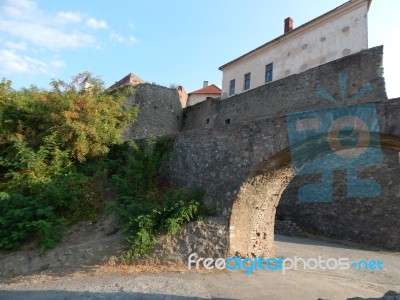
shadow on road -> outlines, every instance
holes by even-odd
[[[138,299],[155,300],[181,300],[185,299],[192,300],[213,299],[226,300],[237,300],[233,298],[209,298],[171,295],[159,294],[154,294],[130,292],[118,291],[120,292],[82,292],[66,291],[48,290],[46,291],[0,291],[0,299],[3,300],[61,300],[69,299],[102,300],[110,299],[114,300],[131,299],[140,300]]]

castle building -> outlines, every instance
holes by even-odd
[[[368,28],[367,23],[368,11],[372,0],[350,0],[342,5],[294,29],[292,18],[287,18],[284,22],[284,34],[237,58],[225,64],[218,69],[223,72],[222,89],[222,99],[235,95],[285,77],[296,74],[368,48]]]

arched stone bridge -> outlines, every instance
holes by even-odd
[[[206,191],[204,202],[226,221],[228,230],[223,234],[226,255],[274,256],[274,225],[277,208],[279,217],[292,220],[310,232],[334,238],[400,250],[400,99],[387,100],[382,72],[382,47],[377,47],[342,59],[274,83],[217,103],[209,102],[187,110],[184,131],[177,134],[170,162],[171,176],[175,183],[192,188],[199,187]],[[333,123],[340,118],[328,112],[342,109],[340,115],[346,115],[347,111],[354,118],[364,120],[369,126],[356,128],[357,123],[345,124],[340,128],[330,129],[331,136],[327,137],[328,131],[309,136],[305,134],[300,141],[293,140],[293,124],[306,131],[315,129],[318,124],[316,118],[300,116],[294,124],[292,119],[296,112],[310,111],[312,107],[317,111],[308,116],[325,115],[324,122]],[[357,133],[358,142],[345,146],[344,153],[368,147],[379,151],[379,159],[371,162],[372,150],[356,162],[349,160],[349,166],[333,166],[334,162],[324,159],[339,149],[325,148],[327,141],[340,145],[340,134],[342,129],[353,125],[354,129],[349,129],[352,136]],[[314,186],[315,198],[302,201],[299,192],[304,190],[304,186]],[[302,172],[314,161],[314,167],[329,171]],[[200,123],[202,118],[206,119],[207,112],[214,111],[203,127]],[[365,185],[357,190],[356,185],[363,181]],[[373,114],[366,113],[366,107],[372,108]],[[373,182],[378,186],[378,190],[372,191]],[[223,125],[223,119],[229,119],[229,124]],[[257,112],[257,116],[252,117],[249,111]],[[285,98],[294,95],[292,102]],[[347,169],[354,167],[352,173]],[[298,159],[302,160],[299,168]],[[254,108],[252,104],[261,106]],[[213,255],[211,248],[209,255]]]

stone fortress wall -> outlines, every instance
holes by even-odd
[[[273,235],[276,210],[279,218],[294,221],[306,231],[328,237],[373,245],[395,250],[400,250],[400,182],[399,178],[400,166],[400,99],[387,100],[382,65],[384,47],[376,47],[337,60],[307,71],[273,82],[225,100],[209,100],[183,109],[182,127],[175,132],[175,143],[169,162],[172,179],[176,184],[190,188],[202,188],[206,191],[204,201],[207,206],[216,210],[218,215],[215,219],[211,218],[201,225],[188,223],[175,238],[162,238],[150,257],[157,258],[161,252],[164,262],[179,261],[185,263],[188,255],[197,251],[204,256],[215,257],[215,253],[230,255],[238,254],[252,256],[257,255],[274,256]],[[346,173],[339,170],[333,174],[333,201],[329,203],[299,203],[297,196],[301,184],[319,181],[318,174],[303,176],[294,174],[291,163],[286,114],[290,113],[350,106],[363,103],[372,103],[376,105],[380,131],[374,134],[380,137],[382,150],[382,163],[372,168],[360,169],[359,176],[376,180],[383,187],[381,196],[374,199],[346,197]],[[327,100],[329,93],[335,101]]]
[[[283,115],[289,113],[328,108],[338,106],[338,103],[334,103],[324,100],[315,93],[317,86],[323,86],[328,91],[332,91],[333,98],[340,98],[338,72],[348,72],[350,84],[347,85],[347,96],[354,95],[359,91],[360,85],[370,83],[374,90],[351,104],[380,101],[387,99],[383,74],[383,47],[381,46],[359,52],[295,75],[290,76],[264,85],[260,87],[223,100],[211,99],[186,108],[183,113],[184,122],[183,130],[189,130],[199,128],[210,128],[245,121],[270,118]],[[350,105],[347,101],[341,105]]]

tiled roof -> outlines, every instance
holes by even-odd
[[[135,75],[131,73],[129,73],[129,74],[108,88],[110,91],[119,89],[123,88],[127,86],[133,86],[137,85],[141,83],[145,83],[146,82]]]
[[[201,89],[194,91],[188,94],[221,94],[221,89],[215,85],[213,84],[210,85],[205,87]]]

